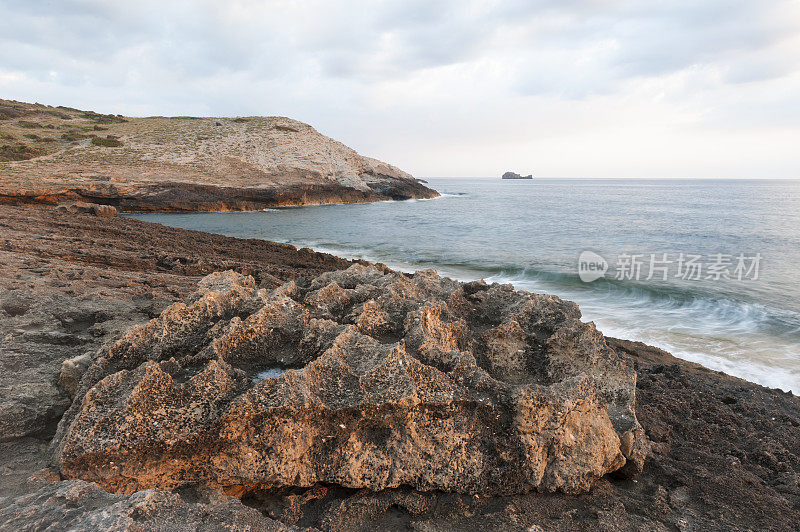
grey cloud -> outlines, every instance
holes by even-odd
[[[500,53],[504,60],[520,63],[519,80],[510,84],[522,93],[569,93],[574,97],[611,90],[615,82],[633,77],[660,75],[699,64],[716,65],[737,73],[736,53],[762,50],[797,29],[778,20],[763,20],[762,13],[782,3],[720,0],[666,3],[640,2],[606,3],[586,1],[508,1],[490,5],[482,2],[428,1],[353,2],[346,4],[310,3],[305,11],[286,14],[276,5],[249,2],[223,3],[199,2],[127,2],[73,1],[49,2],[0,0],[5,15],[0,23],[0,45],[11,52],[0,67],[46,78],[51,70],[102,74],[116,60],[139,52],[147,66],[185,80],[247,71],[255,78],[278,78],[291,73],[295,65],[316,66],[321,75],[351,79],[364,84],[401,78],[420,70],[461,63]],[[569,59],[569,52],[581,57],[585,50],[612,41],[617,49],[601,58],[587,75],[585,66]],[[750,68],[745,79],[780,76],[781,63],[773,61],[770,68]],[[496,49],[495,42],[511,31],[523,36],[512,48]],[[255,9],[253,18],[234,18],[237,5]],[[559,65],[549,64],[542,56],[563,57]]]

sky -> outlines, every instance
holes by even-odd
[[[298,119],[365,154],[393,163],[418,176],[498,176],[508,170],[548,177],[691,177],[800,178],[800,0],[671,0],[667,1],[545,0],[247,1],[0,0],[0,97],[136,116],[177,115],[230,116],[277,115]]]

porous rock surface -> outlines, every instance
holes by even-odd
[[[374,490],[400,486],[466,493],[509,494],[533,490],[575,493],[588,490],[594,480],[613,471],[630,477],[640,471],[647,446],[634,412],[635,371],[615,354],[592,324],[582,324],[577,306],[556,297],[514,291],[510,285],[462,284],[428,271],[408,275],[356,264],[347,270],[325,273],[308,282],[289,282],[274,289],[258,289],[253,278],[229,271],[205,276],[194,295],[96,353],[53,440],[54,462],[64,477],[94,481],[111,492],[132,493],[142,489],[193,486],[219,487],[236,496],[257,489],[325,483]]]

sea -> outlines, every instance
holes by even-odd
[[[507,283],[531,292],[553,294],[579,304],[584,321],[593,321],[605,335],[640,341],[665,349],[676,356],[767,386],[800,394],[800,180],[643,179],[567,179],[501,180],[497,178],[430,178],[428,183],[442,194],[436,199],[270,209],[255,212],[129,215],[150,222],[244,238],[268,239],[346,257],[381,262],[405,272],[431,268],[454,279]]]

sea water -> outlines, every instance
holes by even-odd
[[[482,178],[429,179],[430,186],[442,193],[440,199],[276,209],[261,212],[135,215],[141,219],[177,227],[290,243],[343,256],[381,262],[407,271],[430,268],[457,279],[507,283],[532,292],[551,293],[579,303],[585,321],[594,321],[604,334],[653,344],[685,359],[771,387],[800,391],[800,181],[759,180],[551,179],[516,181]]]

